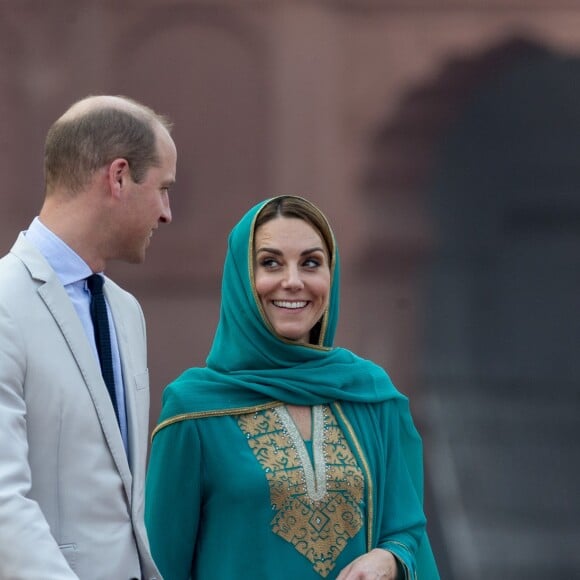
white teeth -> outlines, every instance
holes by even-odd
[[[305,307],[307,303],[306,301],[273,301],[273,304],[278,307],[290,309],[296,309]]]

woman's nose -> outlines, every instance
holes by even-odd
[[[286,271],[282,283],[284,288],[291,289],[300,289],[304,286],[298,267],[289,267]]]

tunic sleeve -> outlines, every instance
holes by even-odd
[[[403,452],[403,443],[401,439],[401,422],[397,404],[387,404],[383,415],[386,453],[385,479],[381,487],[382,495],[376,499],[381,505],[379,511],[381,518],[379,525],[378,547],[391,551],[398,560],[405,572],[405,578],[416,578],[416,554],[425,530],[426,522],[422,505],[422,483],[414,482],[411,476],[408,463]]]
[[[153,557],[163,577],[172,580],[185,580],[190,579],[194,548],[197,539],[201,501],[201,447],[195,420],[185,420],[168,425],[157,432],[153,439],[147,476],[145,519]]]

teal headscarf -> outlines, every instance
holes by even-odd
[[[256,218],[269,199],[250,209],[230,233],[223,274],[220,319],[211,349],[204,368],[192,368],[186,371],[171,385],[180,391],[179,409],[172,409],[171,400],[165,401],[161,421],[170,420],[177,413],[182,413],[184,403],[194,411],[233,411],[274,401],[300,405],[312,405],[341,401],[373,403],[393,398],[405,399],[394,387],[386,372],[379,366],[358,356],[346,349],[333,346],[339,311],[339,282],[340,270],[338,254],[335,243],[330,249],[332,269],[330,298],[328,308],[323,318],[320,345],[304,345],[290,342],[275,334],[264,315],[253,284],[253,241]]]
[[[318,345],[308,345],[291,342],[277,335],[267,320],[254,287],[253,264],[255,224],[260,212],[273,199],[259,203],[249,210],[230,233],[223,274],[220,319],[205,367],[188,369],[164,390],[161,418],[154,434],[168,425],[195,417],[242,413],[283,403],[305,405],[341,403],[363,438],[368,417],[364,407],[355,403],[377,403],[394,399],[399,409],[401,424],[401,445],[418,497],[423,497],[423,476],[422,443],[411,418],[407,398],[397,391],[387,374],[381,367],[343,348],[333,346],[339,311],[339,287],[340,267],[338,253],[330,225],[326,222],[331,238],[331,287],[328,307],[320,323],[321,330]],[[439,578],[426,534],[420,544],[417,556],[417,575],[420,580],[435,580]],[[306,200],[292,196],[280,196],[298,199],[326,220],[316,207]]]

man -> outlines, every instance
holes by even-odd
[[[176,152],[168,121],[145,106],[121,96],[91,96],[76,103],[49,129],[45,149],[45,199],[39,214],[0,263],[0,579],[21,580],[109,579],[117,580],[161,578],[150,556],[143,520],[144,477],[148,434],[149,393],[144,317],[136,299],[101,274],[110,260],[141,263],[156,227],[171,220],[168,192],[175,180]],[[100,291],[86,279],[104,282],[105,303],[100,318],[91,318],[92,301]],[[100,350],[109,349],[108,363]]]

